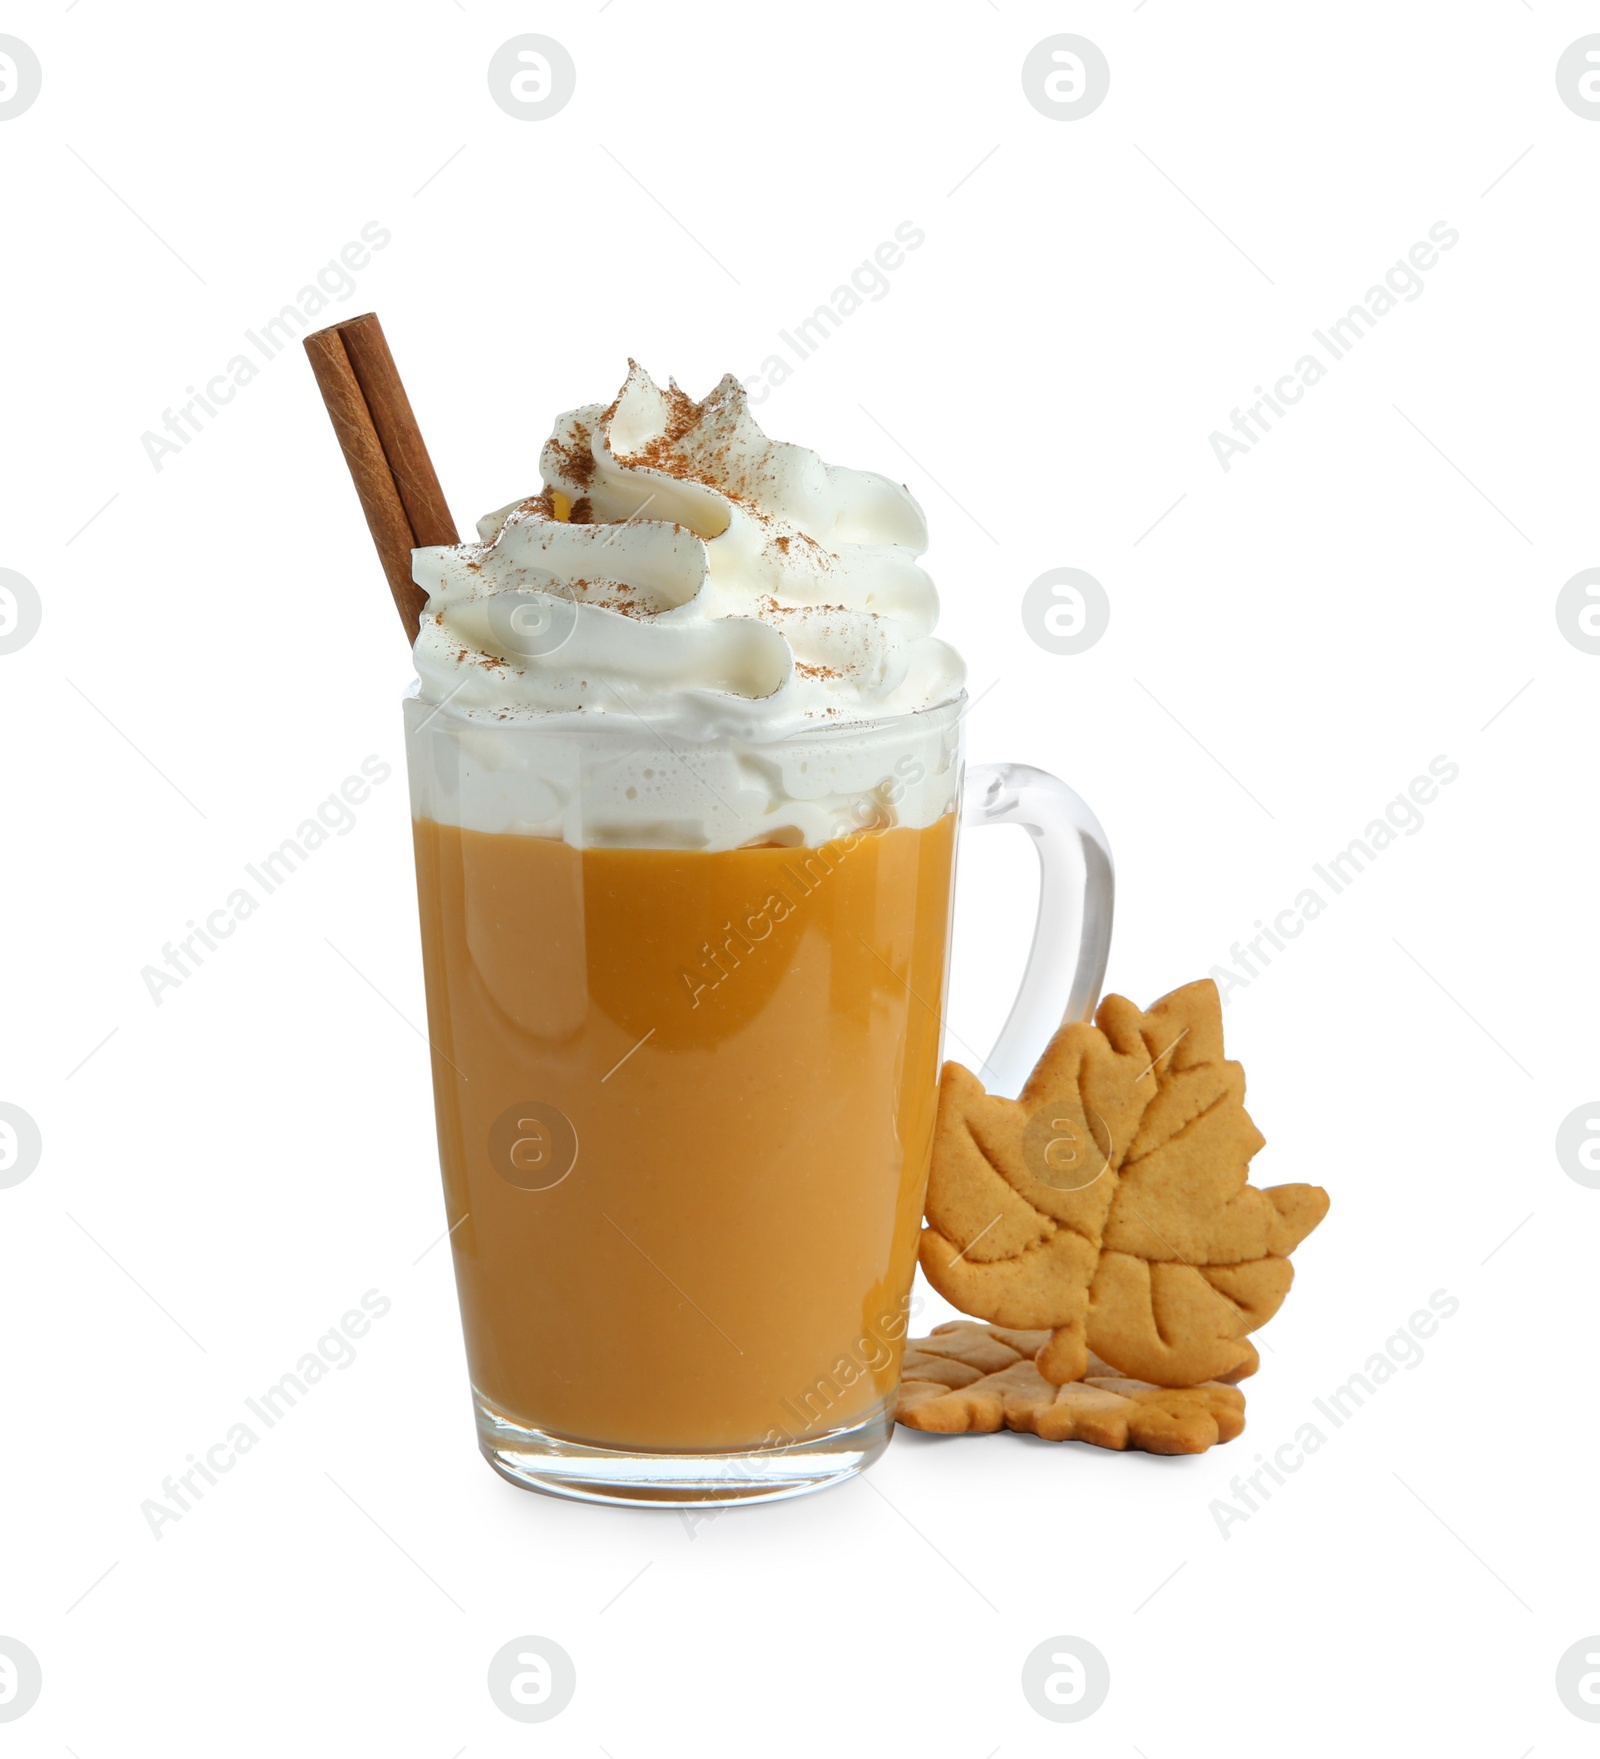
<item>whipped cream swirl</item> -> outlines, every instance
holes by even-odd
[[[430,595],[414,652],[423,699],[470,718],[504,719],[566,714],[642,716],[691,737],[728,733],[763,743],[824,724],[873,720],[935,707],[959,696],[965,669],[954,650],[931,634],[939,613],[936,588],[916,561],[928,545],[924,515],[909,491],[882,475],[830,465],[805,447],[768,440],[751,416],[742,386],[730,375],[699,403],[671,384],[664,390],[631,361],[627,380],[611,405],[589,405],[562,415],[542,452],[543,492],[480,520],[480,543],[415,551],[414,578]]]

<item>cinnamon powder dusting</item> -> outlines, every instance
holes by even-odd
[[[591,487],[596,468],[592,450],[590,429],[582,422],[573,422],[570,441],[554,436],[546,443],[560,463],[564,478],[580,489]],[[577,517],[575,507],[573,517]]]
[[[703,475],[695,476],[689,459],[680,450],[682,439],[700,422],[702,407],[673,383],[664,393],[668,406],[667,425],[661,433],[648,441],[638,451],[626,455],[627,462],[655,469],[684,480],[709,480]]]

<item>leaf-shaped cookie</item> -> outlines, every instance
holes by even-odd
[[[1191,1386],[1236,1372],[1254,1354],[1245,1337],[1278,1311],[1293,1277],[1288,1255],[1326,1214],[1327,1193],[1306,1184],[1259,1190],[1247,1185],[1249,1161],[1264,1142],[1243,1106],[1244,1071],[1224,1058],[1220,1001],[1214,984],[1206,979],[1177,990],[1143,1013],[1121,996],[1106,997],[1093,1024],[1071,1023],[1057,1032],[1017,1101],[993,1097],[960,1065],[948,1064],[943,1077],[920,1260],[930,1281],[953,1305],[1006,1327],[1050,1330],[1036,1361],[1046,1380],[1063,1385],[1087,1374],[1090,1349],[1123,1374],[1167,1388]]]
[[[931,1337],[908,1342],[896,1418],[907,1427],[940,1434],[990,1433],[1004,1426],[1052,1440],[1077,1440],[1110,1449],[1134,1449],[1163,1454],[1197,1453],[1234,1438],[1244,1428],[1244,1399],[1235,1386],[1213,1382],[1191,1388],[1169,1389],[1118,1376],[1091,1356],[1089,1377],[1060,1387],[1043,1378],[1033,1359],[1050,1334],[1042,1331],[1011,1330],[964,1321],[939,1325]]]

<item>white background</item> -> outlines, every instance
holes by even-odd
[[[444,0],[276,9],[18,0],[0,20],[43,64],[42,97],[0,130],[5,321],[0,561],[37,585],[42,632],[1,664],[8,836],[3,1097],[39,1121],[43,1162],[0,1200],[4,1517],[0,1628],[39,1656],[44,1695],[3,1737],[16,1754],[384,1752],[398,1755],[911,1752],[951,1755],[1345,1752],[1357,1739],[1483,1755],[1592,1752],[1595,1735],[1555,1695],[1557,1658],[1600,1626],[1593,1521],[1596,1194],[1562,1173],[1554,1133],[1598,1089],[1592,896],[1597,659],[1564,640],[1553,613],[1561,583],[1596,562],[1595,173],[1600,131],[1559,101],[1556,58],[1597,16],[1564,0],[1215,4],[569,4]],[[865,1482],[689,1529],[675,1515],[563,1506],[502,1484],[473,1445],[434,1155],[397,706],[407,655],[301,350],[291,346],[158,472],[140,441],[372,220],[392,233],[337,316],[380,311],[461,525],[531,488],[552,414],[614,391],[629,353],[699,395],[726,369],[746,374],[904,220],[928,240],[758,412],[771,433],[904,478],[928,509],[947,632],[971,664],[970,755],[1056,768],[1095,804],[1116,849],[1121,887],[1109,985],[1141,1002],[1220,965],[1441,753],[1461,775],[1270,967],[1230,993],[1226,1028],[1267,1143],[1255,1180],[1324,1183],[1334,1204],[1269,1332],[1243,1438],[1202,1458],[1163,1461],[1019,1439],[899,1439]],[[374,752],[396,771],[330,844],[158,1009],[139,973]],[[393,1311],[197,1508],[153,1539],[140,1507],[371,1288]],[[1271,434],[1224,473],[1207,439],[1442,220],[1461,241]],[[1026,846],[968,843],[952,1029],[979,1044],[997,1028],[1026,941]],[[1221,1535],[1211,1507],[1441,1288],[1460,1312],[1258,1512]],[[559,1641],[578,1669],[571,1708],[537,1729],[505,1720],[483,1684],[490,1654],[527,1632]],[[1041,652],[1018,615],[1026,584],[1061,565],[1090,570],[1110,595],[1110,633],[1074,659]],[[554,35],[577,63],[577,96],[549,121],[514,121],[489,100],[489,56],[522,31]],[[1096,1644],[1112,1674],[1105,1708],[1070,1730],[1036,1716],[1018,1684],[1025,1655],[1062,1633]],[[1082,121],[1047,120],[1024,100],[1022,58],[1041,37],[1070,29],[1105,51],[1111,95]]]

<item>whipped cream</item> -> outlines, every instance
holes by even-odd
[[[742,386],[728,375],[699,403],[630,362],[628,378],[612,404],[586,406],[561,416],[540,457],[545,489],[478,522],[479,543],[416,550],[413,577],[430,595],[414,651],[422,700],[466,720],[629,717],[676,741],[730,736],[764,745],[831,724],[880,721],[946,704],[960,695],[965,669],[954,650],[932,634],[939,608],[935,586],[916,561],[928,544],[923,512],[907,489],[880,475],[827,464],[805,447],[768,440],[751,416]]]

